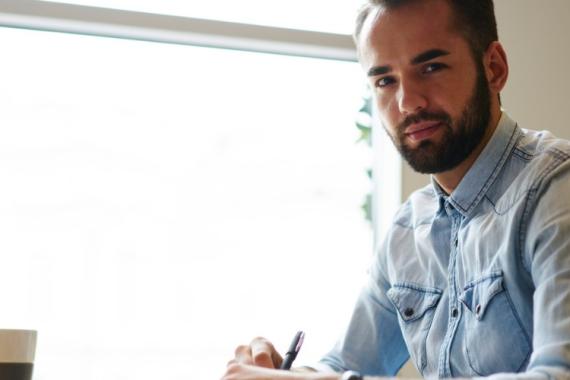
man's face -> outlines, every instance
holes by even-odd
[[[383,125],[401,154],[415,170],[424,173],[438,173],[452,169],[467,158],[483,139],[490,120],[490,92],[482,63],[475,63],[468,42],[451,26],[452,12],[446,0],[422,0],[390,10],[378,9],[370,15],[364,25],[359,41],[360,60],[371,82]]]

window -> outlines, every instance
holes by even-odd
[[[283,351],[297,329],[304,328],[308,335],[299,362],[315,360],[331,346],[344,325],[367,265],[372,244],[371,231],[358,207],[369,186],[364,170],[371,162],[366,146],[354,144],[358,136],[353,120],[363,92],[362,76],[356,63],[14,29],[0,28],[0,40],[3,46],[0,127],[0,220],[2,264],[0,286],[5,289],[0,324],[6,327],[36,327],[39,331],[35,379],[86,379],[218,379],[235,346],[261,334],[271,338]]]
[[[275,2],[259,0],[243,0],[238,2],[230,0],[202,1],[169,0],[66,0],[57,2],[102,7],[152,13],[218,20],[234,22],[297,29],[344,34],[351,34],[358,4],[358,3],[347,1],[332,2],[327,0],[292,0],[280,2]]]

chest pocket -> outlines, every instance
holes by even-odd
[[[518,372],[524,369],[532,349],[530,340],[521,324],[507,291],[504,287],[503,272],[496,271],[466,285],[459,298],[467,310],[464,314],[465,318],[465,343],[467,359],[472,369],[476,374],[485,376],[500,372]]]
[[[399,323],[410,354],[418,370],[422,372],[426,364],[426,339],[432,323],[434,311],[442,295],[442,291],[438,289],[420,287],[415,285],[401,284],[397,284],[388,290],[387,295],[394,306],[398,314]]]

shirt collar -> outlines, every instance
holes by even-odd
[[[521,132],[516,123],[503,111],[498,125],[491,138],[479,156],[463,178],[456,189],[448,197],[443,191],[432,176],[432,184],[435,193],[439,200],[440,209],[446,200],[458,211],[464,216],[468,216],[471,211],[477,206],[497,177],[504,165],[509,155]]]

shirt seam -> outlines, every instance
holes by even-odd
[[[502,168],[507,159],[511,154],[513,150],[516,145],[517,140],[517,135],[519,135],[519,131],[518,124],[516,124],[509,138],[509,142],[505,148],[500,159],[496,163],[490,175],[487,179],[484,184],[468,206],[465,208],[458,202],[453,202],[464,213],[469,214],[476,206],[487,192],[497,178],[500,172],[500,168]]]
[[[567,153],[554,148],[547,153],[551,153],[555,158],[543,171],[537,178],[533,186],[528,191],[519,227],[519,235],[520,237],[518,243],[517,251],[521,253],[520,258],[523,267],[528,273],[532,275],[532,269],[526,265],[524,257],[531,253],[527,251],[525,243],[527,238],[529,221],[535,209],[537,203],[536,196],[538,194],[539,190],[544,183],[545,178],[564,162],[568,160],[570,157]]]

